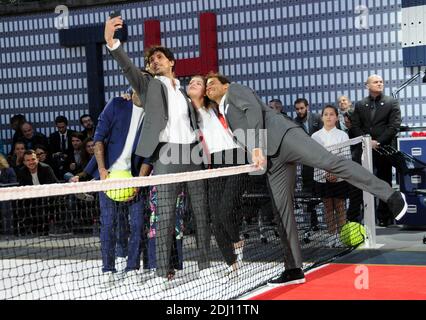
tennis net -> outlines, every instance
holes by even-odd
[[[256,288],[283,272],[283,251],[279,236],[279,223],[269,194],[266,175],[259,175],[256,168],[250,165],[239,166],[174,174],[50,185],[1,188],[2,232],[0,242],[0,299],[233,299]],[[304,261],[304,270],[308,270],[347,252],[364,241],[365,236],[349,240],[342,238],[342,230],[349,221],[365,222],[362,211],[365,207],[362,192],[335,179],[322,170],[299,166],[294,198],[295,214]],[[360,161],[367,140],[359,138],[328,148],[333,153]],[[374,237],[371,226],[367,226],[367,241]]]

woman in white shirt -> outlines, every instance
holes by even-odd
[[[237,175],[208,179],[208,194],[209,206],[212,222],[212,230],[222,254],[228,266],[228,271],[229,275],[236,275],[237,270],[242,259],[242,253],[244,242],[240,237],[240,218],[238,212],[241,207],[241,197],[247,182],[248,175]],[[211,169],[247,164],[245,150],[236,144],[224,118],[218,113],[217,105],[206,97],[206,82],[203,76],[194,76],[190,82],[187,91],[188,95],[191,99],[195,109],[197,110],[199,127],[203,138],[203,148],[208,158],[208,165]]]
[[[323,198],[323,202],[325,207],[325,219],[327,224],[328,232],[332,235],[337,235],[346,221],[345,206],[345,201],[348,191],[348,186],[347,182],[337,178],[331,174],[320,169],[315,169],[314,174],[314,179],[316,182],[316,193]],[[326,105],[322,111],[322,119],[324,124],[323,128],[312,135],[312,138],[322,145],[331,152],[346,158],[351,159],[350,147],[335,148],[332,146],[349,140],[348,134],[335,127],[338,120],[338,112],[337,108],[331,105]]]

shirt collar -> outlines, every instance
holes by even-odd
[[[336,128],[338,127],[335,127],[330,130],[327,130],[324,126],[323,128],[326,133],[331,133],[337,130],[340,130]]]
[[[176,89],[180,89],[180,81],[177,79],[176,78],[172,79],[168,77],[164,76],[158,76],[154,77],[156,78],[165,84],[166,86],[171,87],[172,87],[172,80],[174,80]]]
[[[224,103],[225,105],[225,101],[227,94],[225,94],[222,98],[219,105],[219,111],[223,116],[225,112],[224,108],[225,110]]]

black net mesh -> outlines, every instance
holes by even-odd
[[[280,240],[280,219],[268,190],[267,175],[241,173],[180,182],[163,177],[161,183],[136,188],[129,182],[139,178],[131,179],[106,187],[111,181],[93,182],[40,186],[43,196],[25,199],[26,188],[18,187],[13,188],[15,197],[1,202],[0,280],[0,299],[228,299],[235,298],[260,286],[283,271],[283,250]],[[355,222],[362,222],[362,192],[321,170],[298,167],[297,183],[294,187],[294,213],[298,228],[305,270],[326,262],[362,243],[365,237],[362,225]],[[361,144],[330,149],[339,156],[360,160]],[[48,196],[51,189],[57,193],[65,190],[63,195]],[[198,177],[195,172],[188,175],[192,178]],[[109,188],[114,191],[97,192]]]

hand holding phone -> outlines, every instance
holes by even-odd
[[[118,31],[122,28],[124,23],[122,19],[120,18],[121,14],[120,11],[113,11],[109,16],[105,24],[104,37],[106,42],[108,46],[112,47],[116,41],[114,39],[120,38],[118,34],[117,36],[117,31]]]

